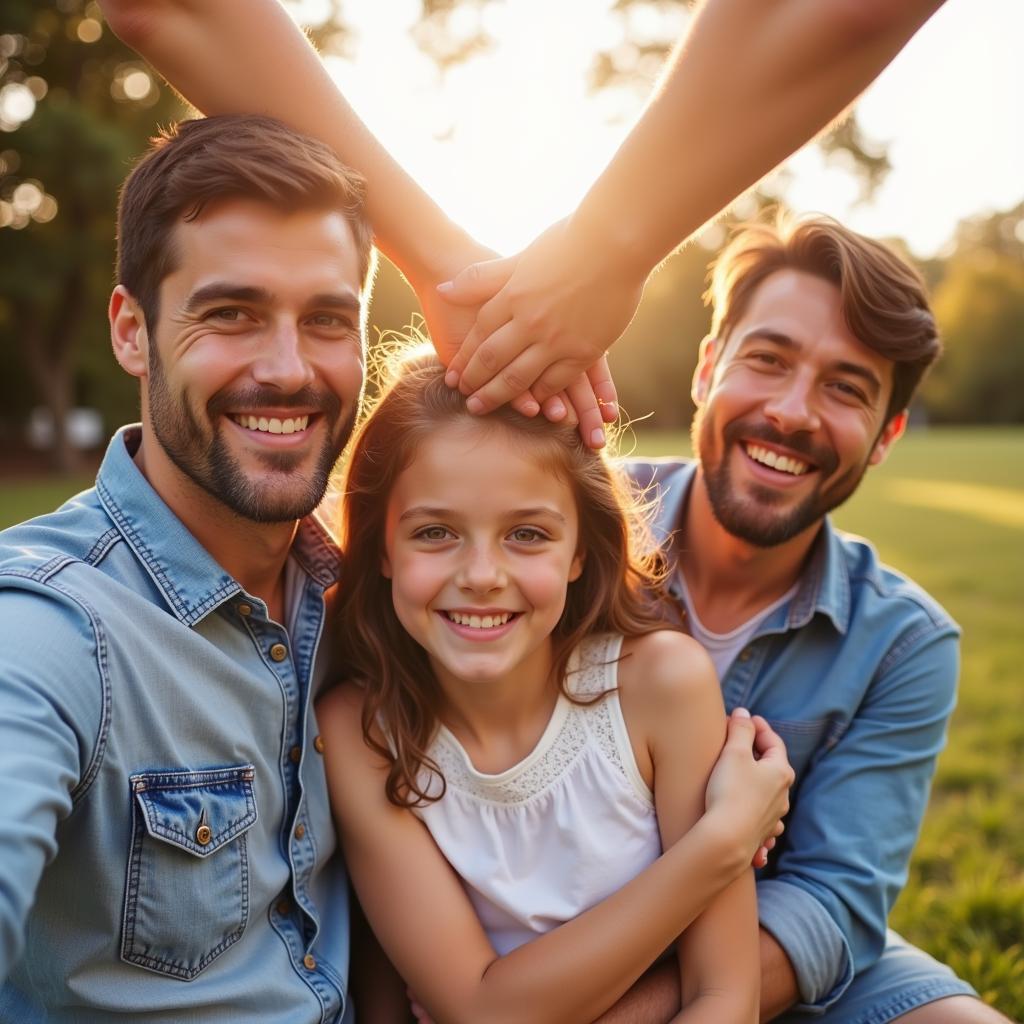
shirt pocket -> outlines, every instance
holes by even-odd
[[[258,817],[253,788],[254,769],[251,765],[198,771],[180,770],[130,775],[133,825],[129,857],[121,956],[125,962],[189,982],[243,935],[249,912],[247,833]]]

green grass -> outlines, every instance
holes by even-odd
[[[1024,1020],[1024,586],[1024,430],[938,429],[906,436],[893,450],[887,464],[870,472],[855,497],[836,515],[839,526],[871,538],[885,560],[909,574],[944,604],[964,629],[960,700],[940,764],[908,884],[895,909],[891,923],[909,939],[951,965],[989,1001],[1014,1019]],[[84,486],[81,480],[5,484],[0,489],[0,527],[44,511]],[[641,433],[636,450],[651,455],[685,452],[689,448],[683,435]]]

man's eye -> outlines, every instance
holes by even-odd
[[[211,311],[206,315],[206,319],[211,320],[216,320],[224,322],[241,322],[245,316],[244,312],[240,309],[235,307],[224,307],[226,308],[215,309]]]
[[[326,329],[342,329],[349,330],[353,328],[353,324],[350,318],[339,315],[326,313],[321,313],[310,317],[309,323],[314,326]]]
[[[850,383],[845,381],[838,381],[833,384],[835,390],[839,392],[843,397],[853,399],[857,401],[866,401],[866,397],[861,389]]]

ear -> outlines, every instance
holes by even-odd
[[[137,302],[122,285],[117,285],[112,293],[108,308],[112,345],[115,357],[123,369],[133,376],[140,378],[147,377],[149,368],[148,349],[149,341],[144,316]]]
[[[907,425],[908,415],[907,409],[894,416],[887,422],[874,446],[868,461],[870,465],[878,465],[884,461],[890,448],[903,434]]]
[[[581,576],[585,562],[585,553],[581,549],[574,557],[570,566],[568,580],[570,582],[574,582]]]
[[[700,342],[698,362],[693,375],[691,386],[691,396],[695,405],[699,406],[704,403],[709,392],[719,345],[719,339],[708,335]]]
[[[380,571],[383,578],[392,579],[393,577],[393,572],[390,560],[386,552],[381,555]]]

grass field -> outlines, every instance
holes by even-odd
[[[908,436],[897,445],[885,465],[869,473],[858,494],[836,515],[839,526],[871,538],[885,560],[911,575],[944,604],[964,628],[960,702],[952,724],[948,749],[943,754],[908,885],[898,903],[891,923],[909,939],[951,965],[989,1001],[1014,1019],[1024,1021],[1024,580],[1024,430],[933,430]],[[50,508],[85,484],[79,480],[20,484],[6,481],[0,490],[0,527]],[[653,455],[686,451],[683,436],[650,434],[640,437],[638,452]]]

